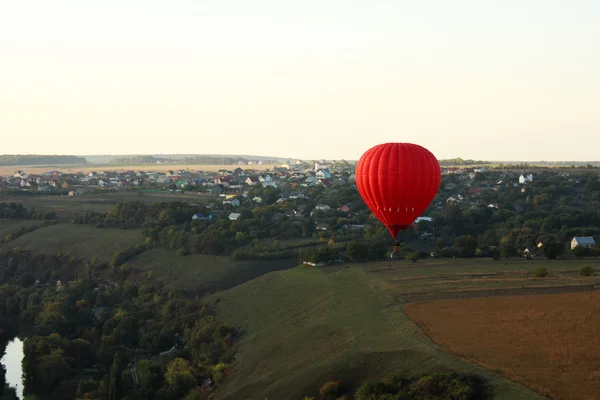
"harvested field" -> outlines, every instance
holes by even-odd
[[[600,398],[600,336],[598,332],[600,325],[600,292],[483,298],[460,300],[444,300],[432,302],[405,304],[404,310],[434,341],[455,353],[493,370],[499,371],[508,377],[554,399],[573,400],[590,400]]]

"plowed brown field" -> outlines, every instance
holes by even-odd
[[[564,294],[482,298],[462,300],[444,300],[432,302],[405,304],[405,311],[435,342],[460,355],[493,370],[498,370],[508,377],[554,399],[577,400],[600,400],[600,292]]]

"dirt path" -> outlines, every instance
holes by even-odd
[[[585,285],[569,285],[545,287],[531,287],[517,288],[497,289],[458,291],[434,293],[418,293],[396,296],[397,299],[405,303],[425,302],[443,300],[465,299],[486,297],[509,296],[537,295],[587,292],[598,290],[598,285],[594,284],[587,284]]]

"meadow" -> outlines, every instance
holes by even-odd
[[[449,352],[429,339],[426,335],[402,310],[403,303],[395,296],[393,288],[384,284],[393,274],[386,269],[393,263],[398,276],[406,278],[429,275],[429,263],[420,261],[417,265],[385,262],[320,269],[304,266],[268,274],[210,297],[210,301],[216,305],[220,317],[240,328],[236,358],[225,384],[216,395],[218,399],[299,399],[306,395],[318,396],[318,389],[325,381],[341,379],[355,385],[368,378],[381,377],[391,372],[414,374],[451,369],[479,374],[486,377],[495,387],[494,399],[518,400],[543,398],[530,390]],[[466,263],[458,268],[459,274],[470,267]],[[452,267],[445,266],[445,275],[452,275]],[[508,269],[518,270],[519,266],[509,265]]]
[[[185,201],[195,204],[204,204],[211,201],[215,201],[216,197],[208,197],[195,195],[190,193],[166,192],[143,192],[142,196],[138,192],[132,191],[109,191],[100,193],[89,193],[84,195],[78,196],[42,195],[33,194],[27,195],[4,195],[1,199],[2,202],[16,202],[21,203],[28,209],[44,212],[55,212],[60,220],[71,220],[74,216],[91,211],[104,213],[113,208],[117,203],[131,201],[152,202]]]
[[[108,228],[95,228],[91,226],[70,224],[65,223],[44,227],[19,237],[0,246],[0,251],[17,248],[28,251],[49,254],[63,254],[86,260],[96,258],[100,261],[107,262],[118,251],[140,242],[141,238],[140,230],[124,230]]]
[[[38,226],[42,224],[42,221],[28,220],[22,220],[4,219],[0,218],[0,244],[4,238],[4,237],[22,228],[28,228],[34,226]]]
[[[236,261],[227,257],[209,256],[196,254],[184,256],[178,256],[174,252],[163,249],[151,249],[130,260],[127,264],[136,271],[140,271],[137,278],[140,282],[146,279],[151,279],[155,282],[161,283],[164,287],[202,296],[207,293],[214,292],[230,288],[248,281],[269,272],[291,268],[297,265],[297,260],[249,261]]]
[[[504,375],[554,399],[573,400],[590,400],[599,398],[600,388],[600,337],[597,330],[600,325],[600,292],[550,295],[499,297],[462,300],[450,300],[408,304],[404,307],[408,315],[420,325],[434,341],[459,355],[472,360],[490,369],[500,371]]]

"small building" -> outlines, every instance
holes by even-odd
[[[592,237],[574,237],[571,242],[571,248],[572,250],[576,248],[577,247],[590,248],[594,248],[596,243],[594,238]]]
[[[210,220],[212,219],[212,215],[206,216],[205,215],[201,213],[197,213],[192,216],[192,220]]]
[[[234,221],[234,220],[238,220],[241,216],[241,214],[239,213],[232,213],[227,217],[231,220]]]

